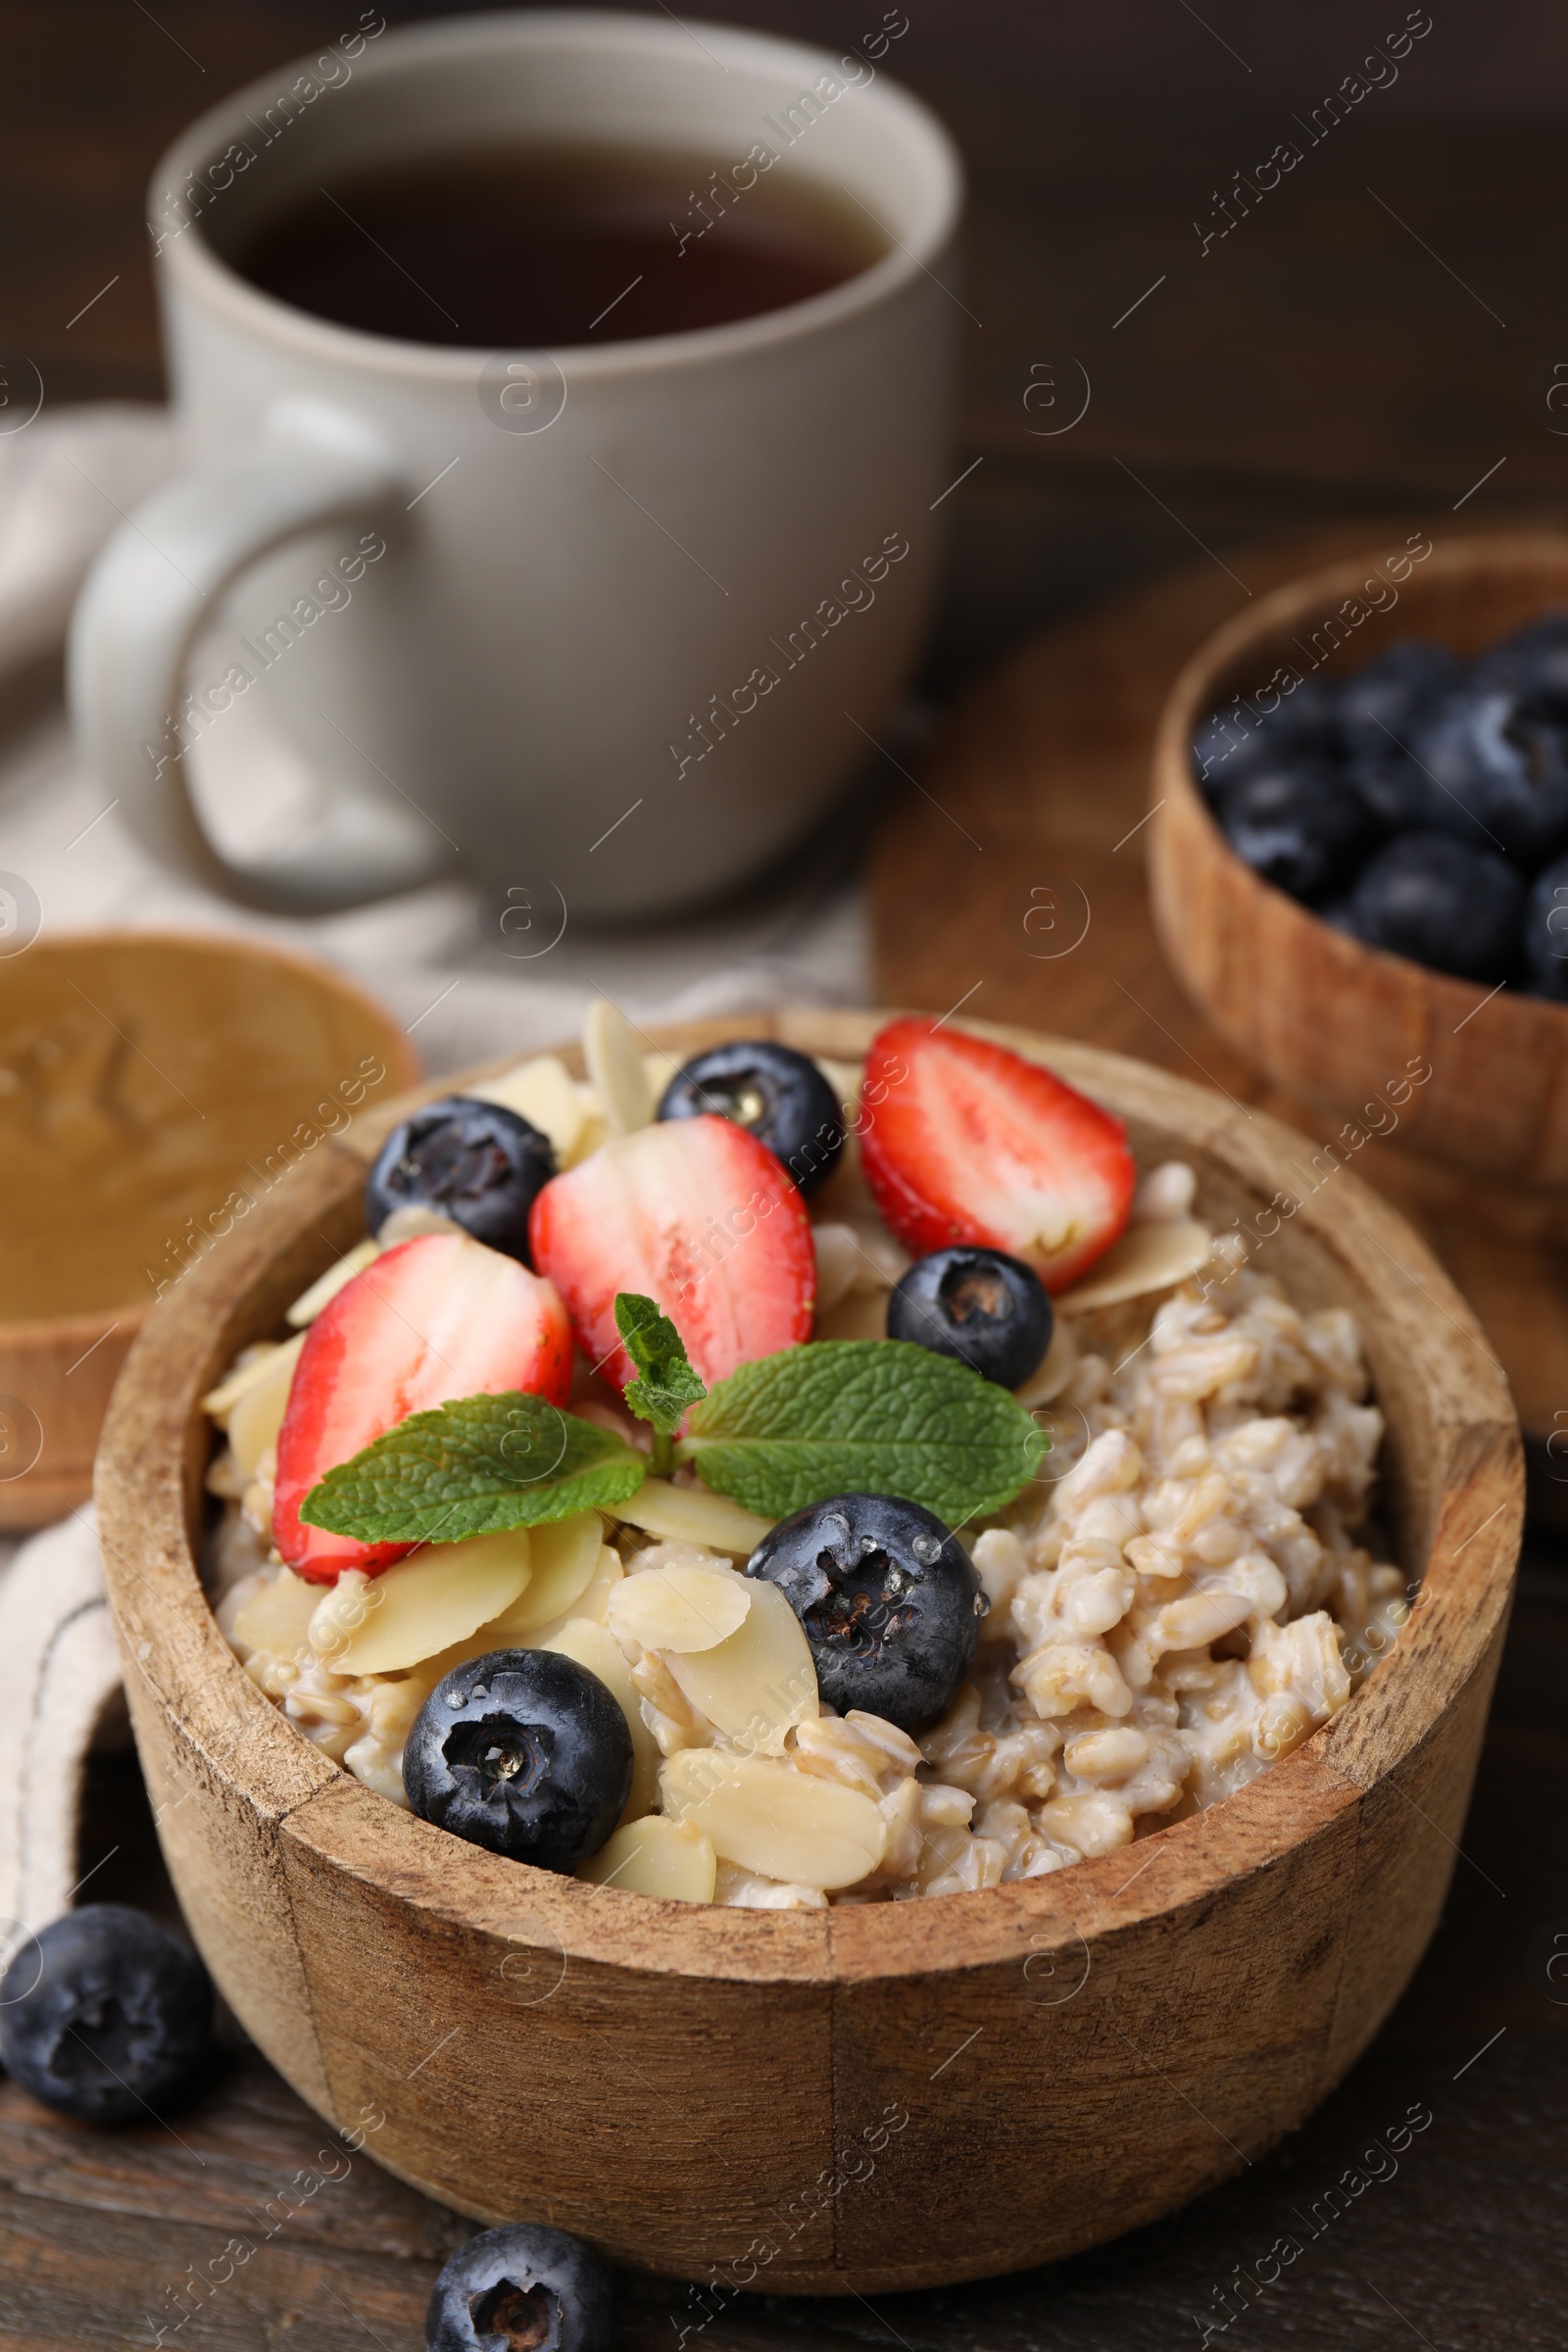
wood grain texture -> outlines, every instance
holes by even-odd
[[[1447,1885],[1506,1616],[1522,1511],[1516,1427],[1468,1311],[1411,1231],[1351,1178],[1283,1225],[1262,1253],[1305,1301],[1349,1303],[1363,1320],[1388,1425],[1389,1498],[1400,1559],[1425,1578],[1416,1641],[1398,1645],[1335,1726],[1228,1802],[1139,1841],[1145,1869],[1118,1852],[1047,1879],[937,1902],[775,1916],[685,1909],[514,1866],[418,1823],[330,1766],[254,1690],[219,1637],[196,1579],[202,1387],[239,1341],[272,1331],[286,1299],[352,1238],[369,1129],[291,1180],[152,1317],[117,1395],[98,1471],[111,1592],[136,1689],[133,1716],[151,1786],[184,1792],[160,1825],[174,1885],[219,1984],[273,2062],[331,2122],[384,2111],[375,2156],[410,2182],[483,2220],[533,2214],[591,2237],[623,2262],[691,2276],[772,2249],[757,2282],[779,2292],[872,2292],[1017,2269],[1152,2219],[1250,2161],[1317,2103],[1381,2021],[1417,1960]],[[1039,1054],[1126,1117],[1139,1155],[1194,1158],[1204,1212],[1222,1223],[1276,1194],[1298,1139],[1166,1073],[1064,1041],[992,1031]],[[877,1016],[846,1012],[710,1022],[661,1034],[677,1051],[759,1029],[831,1055],[858,1057]]]
[[[1183,988],[1151,924],[1146,866],[1153,741],[1174,681],[1200,646],[1236,616],[1242,591],[1219,564],[1205,564],[1145,588],[1023,645],[956,709],[921,769],[922,789],[893,803],[878,836],[869,878],[877,987],[886,1000],[1025,1022],[1141,1056],[1220,1089],[1241,1115],[1260,1104],[1312,1139],[1307,1169],[1344,1124],[1269,1079],[1212,1025]],[[1568,1430],[1568,1254],[1518,1226],[1517,1188],[1466,1178],[1404,1143],[1403,1133],[1368,1141],[1353,1156],[1354,1170],[1415,1224],[1476,1310],[1538,1450],[1544,1503],[1568,1500],[1568,1461],[1544,1456],[1545,1441]],[[1257,597],[1369,550],[1396,553],[1420,518],[1390,515],[1234,552],[1230,561]],[[1403,1069],[1404,1051],[1377,1076],[1380,1091]],[[1264,892],[1274,908],[1295,911],[1277,893]]]

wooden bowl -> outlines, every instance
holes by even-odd
[[[1386,550],[1319,571],[1258,599],[1200,647],[1176,678],[1160,718],[1153,754],[1150,867],[1155,925],[1175,972],[1216,1028],[1283,1089],[1345,1121],[1390,1127],[1386,1091],[1412,1066],[1432,1069],[1399,1108],[1397,1139],[1468,1175],[1503,1180],[1500,1220],[1522,1235],[1568,1234],[1568,1007],[1518,993],[1447,976],[1350,939],[1258,877],[1232,851],[1194,782],[1189,746],[1199,720],[1236,696],[1262,692],[1282,665],[1337,677],[1363,665],[1404,635],[1429,636],[1470,657],[1551,606],[1568,604],[1568,535],[1511,534],[1446,541],[1419,559]],[[1382,597],[1387,610],[1367,612],[1370,598]]]
[[[417,1056],[389,1014],[328,967],[247,941],[146,933],[94,933],[40,941],[0,962],[0,1191],[7,1200],[0,1260],[0,1530],[43,1526],[86,1499],[100,1428],[118,1373],[153,1303],[267,1196],[288,1163],[416,1076]]]
[[[1304,1304],[1348,1303],[1360,1316],[1387,1427],[1383,1495],[1396,1559],[1423,1579],[1421,1602],[1389,1655],[1330,1726],[1234,1797],[1114,1853],[1038,1880],[941,1900],[776,1914],[669,1904],[519,1867],[457,1840],[376,1796],[308,1744],[242,1673],[216,1629],[192,1557],[211,1439],[195,1400],[240,1345],[275,1330],[284,1304],[359,1234],[367,1127],[306,1164],[152,1319],[121,1379],[101,1451],[97,1490],[135,1730],[167,1857],[191,1928],[226,1997],[256,2040],[307,2100],[405,2180],[480,2221],[542,2217],[652,2271],[789,2292],[864,2293],[929,2285],[1037,2264],[1156,2218],[1245,2165],[1304,2117],[1362,2051],[1405,1984],[1436,1923],[1453,1866],[1508,1609],[1521,1519],[1520,1446],[1508,1396],[1469,1310],[1404,1222],[1349,1176],[1280,1227],[1259,1252]],[[1145,1064],[1069,1042],[975,1026],[1040,1056],[1126,1118],[1141,1162],[1180,1152],[1199,1167],[1200,1207],[1220,1225],[1254,1217],[1282,1187],[1299,1138]],[[659,1038],[683,1055],[727,1036],[773,1034],[805,1050],[858,1059],[883,1015],[807,1012],[687,1024]]]

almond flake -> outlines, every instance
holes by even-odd
[[[365,1590],[339,1607],[343,1579],[312,1619],[312,1645],[334,1673],[358,1675],[405,1670],[453,1646],[498,1616],[523,1590],[531,1575],[529,1531],[517,1529],[448,1544],[422,1547],[369,1580]]]
[[[280,1369],[277,1359],[286,1355],[289,1377],[304,1344],[303,1334],[285,1343],[267,1343],[248,1352],[249,1360],[229,1372],[221,1382],[201,1398],[202,1409],[211,1417],[221,1423],[237,1401],[255,1386],[277,1377]]]
[[[268,1361],[263,1373],[230,1406],[227,1416],[228,1443],[239,1474],[246,1483],[255,1478],[265,1457],[275,1448],[304,1337],[303,1333],[298,1341],[279,1348]]]
[[[664,1662],[682,1693],[698,1713],[747,1751],[782,1754],[788,1733],[796,1725],[818,1716],[819,1702],[813,1660],[800,1620],[779,1588],[764,1579],[749,1580],[750,1608],[742,1625],[724,1641],[700,1652],[670,1653]]]
[[[624,1136],[652,1123],[656,1103],[643,1059],[639,1033],[612,1003],[601,998],[590,1004],[584,1021],[583,1050],[588,1075],[612,1134]]]
[[[1106,1306],[1176,1286],[1208,1261],[1213,1251],[1213,1237],[1205,1226],[1190,1218],[1160,1220],[1130,1226],[1079,1283],[1058,1295],[1054,1302],[1059,1315]]]
[[[575,1617],[539,1646],[573,1659],[604,1682],[620,1707],[632,1739],[634,1766],[631,1789],[621,1816],[621,1826],[650,1814],[657,1800],[661,1752],[643,1717],[640,1699],[623,1653],[607,1626]]]
[[[855,1885],[878,1866],[885,1850],[887,1827],[878,1805],[864,1795],[829,1780],[808,1776],[766,1756],[732,1756],[716,1749],[685,1749],[665,1761],[660,1777],[664,1814],[705,1829],[720,1858],[768,1878],[825,1890]]]
[[[375,1237],[368,1237],[345,1253],[298,1298],[286,1311],[286,1321],[295,1329],[309,1326],[342,1288],[378,1255],[381,1245]]]
[[[658,1898],[706,1903],[713,1899],[717,1858],[710,1838],[695,1825],[653,1814],[616,1830],[605,1846],[582,1867],[577,1875],[587,1882]]]
[[[524,1061],[493,1079],[479,1082],[466,1090],[473,1099],[495,1102],[514,1111],[549,1138],[561,1166],[568,1165],[587,1119],[587,1110],[576,1083],[557,1055],[543,1054]]]
[[[614,1517],[667,1541],[688,1544],[748,1558],[775,1523],[750,1513],[729,1498],[705,1488],[684,1487],[651,1476],[630,1499],[614,1506]]]
[[[523,1647],[534,1645],[520,1638],[568,1615],[580,1613],[577,1605],[595,1576],[603,1547],[603,1523],[597,1511],[588,1510],[528,1530],[531,1573],[525,1588],[495,1623],[498,1648],[516,1637]]]
[[[642,1571],[633,1570],[610,1595],[606,1622],[617,1639],[634,1641],[648,1649],[684,1654],[709,1650],[725,1642],[744,1623],[752,1604],[752,1586],[733,1570],[716,1563],[678,1561]]]

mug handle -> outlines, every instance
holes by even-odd
[[[354,421],[312,402],[294,401],[273,412],[263,438],[234,457],[165,487],[121,524],[97,559],[74,612],[68,653],[68,698],[78,746],[143,846],[161,864],[209,889],[216,887],[260,908],[292,913],[327,911],[405,890],[430,879],[444,860],[444,844],[411,808],[335,778],[320,813],[289,851],[245,864],[222,858],[201,827],[183,772],[174,714],[187,653],[212,603],[249,564],[322,523],[362,521],[407,486],[392,456]]]

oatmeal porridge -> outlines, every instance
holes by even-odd
[[[1179,1161],[1153,1168],[1105,1217],[1112,1238],[1080,1259],[1109,1150],[1097,1130],[1075,1163],[1074,1218],[1054,1229],[1033,1201],[1036,1251],[918,1246],[937,1237],[899,1197],[885,1215],[860,1071],[819,1064],[823,1092],[851,1131],[828,1170],[798,1189],[801,1172],[770,1140],[786,1171],[767,1200],[750,1194],[754,1233],[772,1215],[797,1221],[766,1258],[707,1216],[711,1264],[688,1276],[666,1318],[629,1282],[617,1289],[618,1325],[597,1318],[565,1195],[552,1226],[534,1212],[532,1268],[505,1255],[425,1199],[396,1200],[356,1250],[296,1305],[292,1340],[247,1350],[208,1403],[227,1437],[208,1482],[225,1501],[209,1570],[220,1625],[252,1681],[312,1742],[381,1796],[520,1857],[634,1891],[764,1909],[935,1897],[1056,1872],[1222,1800],[1289,1754],[1345,1705],[1408,1610],[1404,1575],[1383,1555],[1371,1517],[1381,1423],[1353,1316],[1302,1308],[1194,1216],[1194,1173]],[[452,1457],[454,1413],[498,1409],[529,1381],[589,1466],[632,1491],[531,1522],[378,1542],[383,1521],[333,1532],[320,1500],[349,1455],[384,1461],[379,1496],[423,1423]],[[410,1248],[443,1299],[457,1286],[465,1330],[504,1284],[514,1354],[525,1309],[527,1366],[463,1362],[431,1408],[331,1439],[338,1451],[292,1520],[284,1506],[290,1427],[313,1411],[309,1355],[321,1317],[334,1314],[339,1379],[356,1284],[410,1264]],[[545,1056],[496,1084],[493,1099],[548,1140],[547,1182],[563,1182],[658,1127],[645,1114],[674,1067],[589,1056],[594,1085]],[[967,1494],[962,1466],[921,1463],[898,1492],[851,1493],[840,1460],[903,1460],[877,1431],[842,1440],[827,1407],[800,1403],[812,1370],[860,1384],[899,1370],[901,1413],[972,1411],[976,1464],[1017,1445],[1022,1474],[970,1480],[978,1503],[960,1529],[930,1504]],[[585,1849],[500,1843],[485,1828],[566,1735],[506,1747],[523,1715],[584,1732],[599,1824]],[[796,1452],[820,1447],[819,1494],[784,1494],[740,1408],[759,1383],[773,1413],[822,1411]],[[730,1361],[703,1323],[720,1284],[745,1282],[744,1311],[773,1318]],[[592,1244],[666,1180],[652,1159],[644,1183],[590,1199]],[[1007,1269],[1037,1263],[1054,1233],[1065,1274],[1051,1296]],[[605,1377],[617,1327],[628,1359]]]

